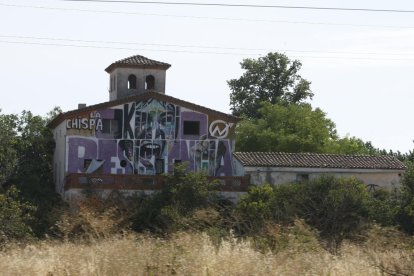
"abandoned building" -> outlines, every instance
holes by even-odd
[[[162,186],[163,174],[172,172],[175,163],[187,162],[189,171],[206,171],[208,175],[220,180],[223,185],[223,190],[236,191],[242,186],[247,186],[247,178],[233,175],[233,153],[235,145],[235,125],[240,119],[236,117],[172,97],[165,94],[166,71],[171,65],[139,56],[133,56],[113,63],[105,69],[109,76],[110,82],[109,101],[91,106],[82,105],[76,110],[60,114],[49,125],[53,130],[56,147],[54,155],[54,174],[57,191],[67,198],[77,194],[87,184],[98,190],[153,190]]]
[[[56,145],[54,156],[54,179],[57,191],[68,200],[79,195],[86,186],[105,194],[114,190],[127,192],[140,190],[147,191],[159,189],[164,182],[164,174],[173,173],[175,163],[186,162],[189,171],[206,171],[211,178],[220,180],[222,192],[229,194],[247,191],[248,183],[259,184],[266,182],[274,184],[310,179],[322,173],[333,173],[339,176],[356,176],[367,184],[387,186],[397,183],[405,167],[402,163],[392,157],[357,157],[332,155],[274,153],[234,153],[235,145],[235,127],[240,118],[172,97],[165,94],[166,74],[169,64],[153,60],[137,55],[114,62],[104,70],[109,74],[109,101],[90,106],[79,105],[78,109],[60,114],[48,125],[52,129]]]

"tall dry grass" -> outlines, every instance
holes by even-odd
[[[250,241],[238,241],[233,238],[223,241],[220,246],[215,246],[206,234],[196,233],[178,233],[167,239],[162,239],[151,236],[139,234],[132,234],[80,243],[44,241],[21,248],[17,247],[8,249],[0,253],[0,274],[5,275],[390,275],[414,275],[414,258],[412,248],[412,238],[398,239],[399,244],[392,244],[395,242],[380,234],[379,229],[377,233],[371,233],[372,237],[360,245],[346,243],[343,247],[340,255],[334,256],[320,247],[310,246],[306,248],[295,246],[296,238],[292,236],[291,245],[275,253],[267,252],[263,253],[252,248]]]

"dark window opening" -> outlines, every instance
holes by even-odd
[[[200,133],[200,122],[198,121],[184,121],[183,130],[183,134],[186,135],[199,135]]]
[[[128,89],[136,89],[137,87],[137,80],[135,75],[129,75],[128,80]]]
[[[86,170],[88,168],[92,161],[92,159],[84,159],[84,169]]]
[[[104,119],[102,119],[102,133],[108,134],[112,134],[117,135],[119,131],[119,127],[118,120]]]
[[[155,168],[156,174],[160,174],[164,173],[164,159],[156,159],[155,162]]]
[[[145,90],[153,90],[155,87],[155,80],[154,76],[150,75],[149,74],[146,78],[145,86]]]
[[[297,174],[296,177],[296,181],[299,182],[305,182],[309,180],[309,174]]]

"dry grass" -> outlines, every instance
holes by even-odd
[[[387,238],[379,233],[371,233],[372,237],[362,245],[345,244],[340,255],[336,256],[331,255],[320,247],[309,246],[307,250],[293,245],[297,242],[293,237],[292,245],[275,253],[262,253],[252,248],[249,241],[238,241],[231,239],[223,242],[219,247],[215,247],[206,234],[179,233],[167,240],[157,238],[150,236],[132,234],[120,237],[106,238],[92,242],[79,244],[67,242],[61,242],[44,241],[21,248],[10,248],[0,254],[0,274],[5,275],[389,275],[412,275],[414,271],[414,260],[412,242],[412,238],[405,236],[400,244],[386,243]]]

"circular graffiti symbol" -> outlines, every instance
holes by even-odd
[[[229,130],[233,125],[232,123],[229,124],[222,120],[215,120],[210,124],[209,131],[210,135],[216,138],[221,139],[227,137]]]

